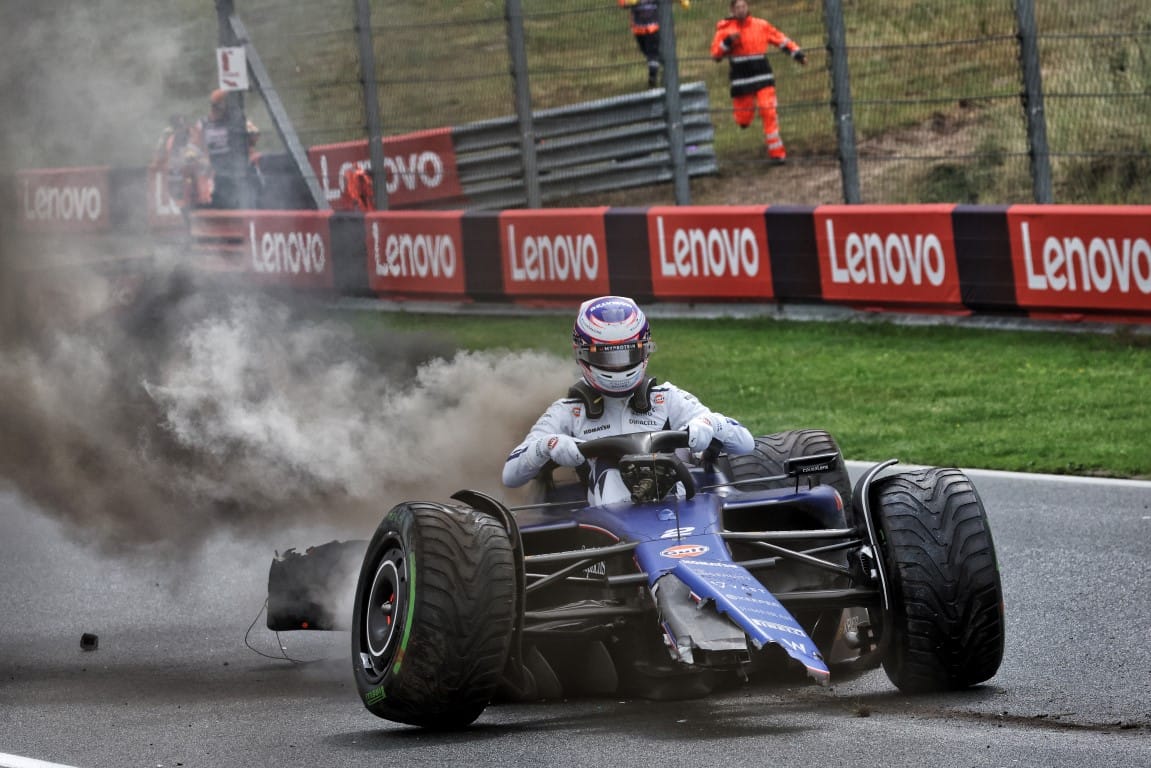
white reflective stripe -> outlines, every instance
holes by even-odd
[[[758,54],[756,55],[749,55],[733,57],[732,56],[731,61],[737,63],[741,63],[751,61],[760,60],[764,58],[764,54]]]
[[[51,763],[29,758],[2,753],[0,753],[0,768],[72,768],[71,766],[55,763]]]
[[[753,77],[747,78],[734,79],[730,82],[732,86],[738,86],[751,84],[761,82],[766,82],[770,84],[774,82],[774,78],[773,74],[767,74],[765,75],[758,75]]]

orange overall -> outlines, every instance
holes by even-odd
[[[711,56],[717,61],[729,57],[733,116],[738,125],[745,128],[752,123],[757,108],[762,119],[766,146],[769,157],[780,160],[787,156],[779,131],[774,76],[766,57],[768,46],[774,45],[798,60],[802,58],[801,48],[766,20],[750,16],[741,20],[731,17],[718,21],[711,47]]]

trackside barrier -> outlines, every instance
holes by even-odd
[[[765,206],[600,208],[450,212],[393,211],[335,216],[259,211],[194,215],[193,232],[199,254],[232,255],[234,267],[263,281],[328,288],[342,295],[399,299],[556,304],[572,304],[592,294],[619,293],[649,302],[825,303],[878,312],[1023,315],[1046,319],[1151,322],[1151,207],[1059,206],[980,207],[931,204],[902,206]],[[343,232],[335,246],[332,231]]]
[[[656,89],[533,112],[533,121],[542,199],[546,202],[581,194],[670,182],[672,173],[663,90]],[[460,126],[383,138],[388,208],[439,208],[502,209],[526,206],[519,123],[513,115]],[[689,177],[718,173],[708,95],[705,83],[695,82],[680,86]],[[309,148],[308,156],[330,204],[337,209],[349,207],[341,198],[345,172],[354,167],[370,168],[367,139]]]
[[[202,211],[191,215],[189,259],[195,266],[259,281],[347,296],[460,301],[571,304],[593,293],[617,292],[651,302],[826,303],[882,312],[1018,315],[1044,319],[1151,322],[1151,206],[933,205],[892,206],[761,206],[606,208],[484,211],[394,211],[371,213],[296,211]],[[147,241],[155,236],[143,209],[114,191],[122,188],[143,199],[150,187],[145,173],[95,167],[20,172],[5,183],[13,236],[42,243],[40,254],[71,238],[109,237]]]

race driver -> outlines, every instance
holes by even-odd
[[[738,422],[707,408],[693,395],[668,382],[660,384],[646,374],[649,357],[655,349],[649,324],[643,311],[632,299],[618,296],[605,296],[584,301],[578,312],[572,332],[573,352],[583,375],[569,391],[568,397],[554,401],[534,424],[522,442],[510,453],[501,476],[505,485],[518,488],[533,479],[550,459],[560,466],[577,467],[587,461],[577,448],[581,441],[622,434],[666,430],[687,430],[689,451],[701,454],[716,438],[729,455],[747,454],[755,448],[751,433]],[[629,501],[630,495],[615,469],[596,465],[594,461],[590,465],[588,501],[593,505]]]

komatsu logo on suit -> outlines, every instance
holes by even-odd
[[[1030,225],[1024,221],[1020,226],[1027,289],[1034,291],[1043,291],[1077,293],[1107,293],[1111,292],[1151,294],[1151,242],[1142,237],[1092,237],[1086,241],[1081,237],[1048,235],[1040,244],[1038,256],[1034,253]]]
[[[62,186],[41,184],[33,187],[28,179],[23,179],[23,216],[30,221],[95,222],[99,220],[104,209],[101,191],[98,187],[72,185]]]
[[[843,284],[919,285],[929,284],[937,287],[943,285],[947,274],[945,253],[939,237],[935,233],[909,235],[905,233],[849,232],[843,242],[843,262],[836,248],[837,241],[833,221],[829,218],[825,224],[832,282]]]
[[[671,240],[671,251],[669,255],[664,229],[664,217],[660,215],[657,219],[661,275],[667,277],[755,277],[760,271],[760,253],[758,239],[749,227],[715,228],[674,228]]]
[[[528,235],[517,241],[515,224],[506,224],[506,230],[512,281],[518,282],[558,281],[577,280],[594,280],[598,277],[600,266],[600,252],[595,237],[589,233],[558,235]]]
[[[420,278],[439,277],[452,278],[458,269],[458,254],[454,238],[446,234],[416,233],[388,233],[381,248],[380,223],[374,222],[372,226],[374,260],[376,274],[382,277],[416,277]]]
[[[252,258],[252,267],[255,272],[278,274],[323,273],[326,265],[326,250],[323,237],[319,233],[298,231],[280,232],[265,232],[257,237],[255,222],[249,222],[249,240]]]

